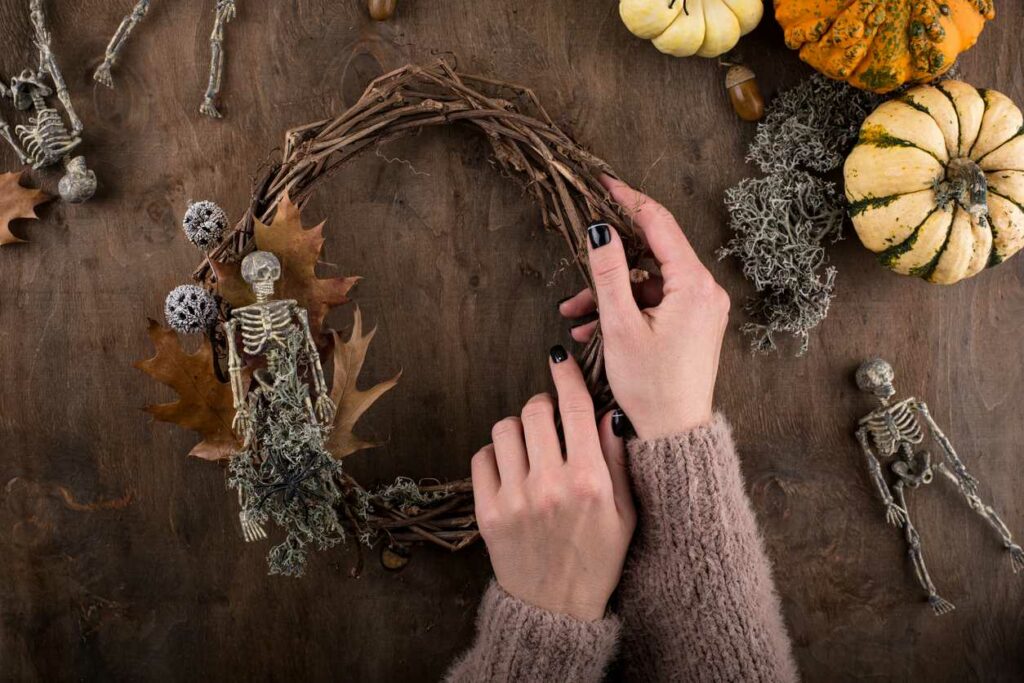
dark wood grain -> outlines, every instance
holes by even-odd
[[[352,556],[340,550],[315,557],[303,581],[266,577],[262,548],[243,545],[236,528],[236,507],[216,466],[184,458],[194,438],[172,427],[153,423],[138,409],[169,394],[129,366],[149,353],[143,319],[160,314],[164,293],[187,277],[196,257],[176,226],[189,199],[214,198],[236,216],[247,203],[250,176],[288,128],[344,109],[379,72],[451,50],[464,68],[525,82],[575,136],[678,214],[693,244],[739,303],[749,291],[734,262],[713,262],[713,251],[726,240],[722,191],[752,170],[741,161],[754,129],[732,115],[714,61],[671,59],[627,34],[611,1],[402,0],[393,23],[370,22],[361,1],[239,2],[240,17],[229,26],[223,122],[199,117],[214,2],[157,1],[115,70],[116,91],[94,85],[90,76],[129,0],[50,1],[55,43],[86,132],[85,151],[102,184],[96,200],[78,207],[52,203],[39,221],[18,226],[31,243],[0,250],[0,673],[3,680],[432,680],[471,639],[475,607],[490,571],[482,546],[456,557],[424,548],[402,574],[388,574],[373,561],[358,581],[347,578]],[[840,272],[838,297],[807,358],[753,358],[735,327],[744,319],[737,304],[725,346],[718,401],[735,425],[751,494],[764,529],[801,669],[808,681],[1017,680],[1024,678],[1024,587],[986,526],[940,484],[914,493],[912,504],[936,581],[958,611],[936,619],[920,601],[898,533],[886,526],[850,431],[870,405],[851,383],[852,371],[864,356],[881,353],[895,363],[899,389],[924,397],[1013,529],[1024,535],[1021,321],[1024,316],[1024,256],[953,288],[934,287],[883,272],[852,235],[831,252]],[[371,411],[366,427],[388,445],[350,460],[351,471],[368,483],[395,475],[464,477],[470,454],[487,440],[490,424],[548,385],[544,355],[551,344],[569,340],[552,304],[579,284],[561,265],[558,237],[544,234],[528,197],[494,170],[480,141],[459,130],[444,130],[390,147],[379,157],[365,156],[320,194],[310,213],[329,222],[325,270],[364,275],[355,298],[380,329],[365,370],[371,379],[404,369],[402,385]],[[1001,0],[998,18],[961,62],[966,79],[1024,101],[1020,3]],[[768,95],[807,74],[770,18],[742,46]],[[0,0],[0,73],[21,71],[29,54],[25,1]],[[0,170],[14,169],[14,156],[2,149]]]

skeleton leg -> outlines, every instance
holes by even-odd
[[[920,584],[928,592],[928,602],[937,616],[954,610],[955,606],[939,596],[924,563],[919,534],[911,522],[904,494],[904,481],[899,481],[894,486],[895,496],[899,503],[907,514],[904,524],[905,537],[909,547],[908,553],[913,564],[914,570]]]
[[[66,84],[51,49],[51,36],[45,24],[45,16],[42,6],[42,0],[30,0],[30,18],[34,28],[36,36],[35,40],[39,53],[40,67],[39,72],[49,74],[54,84],[57,97],[65,108],[73,133],[77,136],[83,129],[83,124],[74,110]]]
[[[214,27],[210,36],[211,56],[209,79],[203,102],[200,107],[200,113],[213,118],[222,118],[216,107],[214,101],[221,88],[222,82],[224,58],[223,40],[224,41],[225,24],[236,16],[235,0],[218,0]]]
[[[94,80],[108,87],[113,87],[111,71],[133,30],[147,14],[151,0],[139,0],[131,12],[123,18],[106,49],[104,59],[94,74]]]
[[[1024,549],[1014,542],[1012,535],[1009,529],[991,506],[985,504],[976,493],[966,492],[960,484],[960,480],[956,475],[948,470],[944,465],[940,464],[939,469],[952,483],[956,484],[971,509],[978,514],[998,533],[1005,548],[1010,554],[1011,566],[1015,574],[1024,569]]]

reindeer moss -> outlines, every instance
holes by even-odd
[[[774,173],[762,178],[746,179],[727,191],[725,201],[731,217],[730,225],[735,236],[719,253],[720,257],[734,255],[741,261],[744,276],[754,284],[757,294],[747,302],[746,309],[753,320],[741,329],[752,337],[752,349],[768,353],[776,348],[774,336],[780,331],[800,339],[800,356],[808,349],[808,333],[826,317],[833,293],[836,271],[830,267],[819,273],[828,260],[823,244],[841,239],[844,207],[835,185],[804,171],[794,171],[789,173]]]
[[[752,338],[752,349],[757,352],[775,351],[777,332],[791,335],[800,341],[798,356],[807,351],[810,331],[825,319],[834,293],[836,270],[827,264],[825,244],[841,239],[846,202],[834,184],[815,174],[824,174],[837,170],[855,143],[863,120],[883,99],[817,74],[781,93],[769,104],[767,115],[759,125],[746,159],[758,165],[766,177],[745,179],[726,192],[725,201],[734,237],[719,251],[720,258],[732,255],[740,259],[744,276],[753,283],[757,294],[745,305],[752,320],[741,329]]]
[[[826,173],[839,167],[857,139],[860,125],[867,116],[882,100],[881,96],[858,90],[841,82],[831,80],[819,74],[815,74],[788,90],[781,92],[769,103],[765,118],[758,126],[756,136],[748,151],[747,161],[757,164],[763,173],[784,172],[799,168]]]

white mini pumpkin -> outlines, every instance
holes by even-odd
[[[862,244],[879,255],[882,263],[898,273],[918,276],[937,284],[952,284],[1008,259],[1024,246],[1024,116],[1010,98],[993,90],[979,90],[966,83],[950,80],[918,87],[880,105],[863,123],[858,142],[844,164],[845,190],[853,223]]]
[[[679,57],[698,56],[710,58],[719,56],[734,47],[741,37],[754,29],[760,21],[763,13],[762,0],[620,0],[619,11],[624,24],[636,36],[651,40],[655,47],[664,53]]]

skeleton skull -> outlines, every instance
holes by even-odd
[[[884,401],[892,397],[896,393],[893,385],[894,371],[891,365],[884,359],[876,358],[865,361],[858,369],[856,375],[856,381],[859,388],[863,391],[874,394],[878,398]]]
[[[269,296],[274,291],[274,284],[281,276],[282,271],[280,261],[273,253],[265,251],[255,251],[244,258],[241,265],[241,273],[243,278],[252,288],[257,295]]]
[[[46,97],[52,94],[52,90],[41,81],[29,70],[25,70],[17,77],[12,78],[10,91],[16,108],[23,111],[30,109],[33,105],[33,93],[38,92],[41,97]]]

